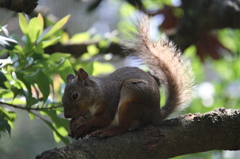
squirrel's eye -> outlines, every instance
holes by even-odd
[[[72,96],[72,99],[75,100],[78,98],[78,93],[74,93]]]

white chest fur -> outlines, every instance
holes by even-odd
[[[89,118],[88,116],[89,119],[93,117],[97,110],[98,106],[97,105],[93,105],[88,108],[90,113]]]
[[[88,108],[90,113],[90,115],[89,113],[86,117],[89,119],[91,119],[97,111],[98,107],[97,105],[93,105]],[[117,111],[113,120],[110,124],[109,126],[117,126],[119,124],[119,120],[118,111]]]

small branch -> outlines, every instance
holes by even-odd
[[[186,154],[215,150],[240,150],[240,110],[235,110],[220,108],[205,114],[188,114],[172,119],[163,121],[159,127],[154,128],[150,126],[144,129],[139,129],[128,132],[124,134],[108,138],[101,139],[97,137],[92,137],[79,140],[73,142],[64,147],[46,151],[36,157],[36,159],[48,159],[52,158],[71,159],[73,158],[78,159],[88,159],[86,158],[97,159],[114,158],[123,159],[127,158],[136,159],[156,158],[161,159],[169,158]],[[159,142],[156,147],[150,149],[146,144],[149,142],[149,133],[153,130],[158,130],[159,135],[153,133],[153,137],[160,138]]]
[[[30,107],[25,107],[22,105],[23,106],[11,104],[10,103],[0,102],[0,105],[2,105],[15,108],[29,111],[33,110],[34,111],[49,110],[56,109],[62,107],[62,105],[51,107],[46,107],[42,108],[38,107],[34,108]]]

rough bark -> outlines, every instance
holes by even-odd
[[[101,139],[97,137],[92,137],[79,140],[73,142],[64,147],[46,151],[36,157],[36,159],[48,159],[52,158],[65,159],[79,158],[94,159],[118,158],[119,159],[124,158],[140,159],[153,158],[163,159],[193,153],[214,150],[240,150],[240,109],[236,110],[220,108],[205,114],[189,114],[177,117],[177,118],[166,120],[157,128],[150,126],[143,128],[130,131],[122,135]],[[149,132],[153,130],[158,130],[157,132],[152,134],[152,136],[158,136],[160,142],[154,148],[149,148]]]
[[[39,0],[0,0],[0,7],[2,8],[6,8],[13,11],[20,12],[25,12],[26,14],[30,14],[38,4],[37,1]]]

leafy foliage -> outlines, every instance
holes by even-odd
[[[50,55],[45,53],[44,52],[44,48],[55,44],[61,40],[61,37],[65,35],[64,31],[61,29],[67,22],[70,16],[70,15],[63,18],[56,23],[44,29],[44,19],[40,14],[29,21],[26,18],[23,14],[19,14],[19,24],[23,35],[20,41],[16,36],[6,37],[0,35],[0,45],[4,48],[0,53],[0,55],[7,54],[7,58],[1,60],[0,73],[0,123],[0,131],[6,131],[11,135],[11,128],[13,128],[13,123],[16,119],[16,113],[10,108],[18,108],[28,111],[29,115],[32,120],[37,116],[53,130],[54,137],[57,142],[62,141],[66,144],[70,140],[66,137],[68,133],[68,120],[64,119],[59,116],[63,111],[61,103],[62,86],[66,80],[66,76],[70,73],[74,73],[74,69],[77,69],[82,66],[85,66],[90,73],[94,73],[93,69],[95,64],[99,67],[103,66],[98,62],[83,63],[71,58],[70,54],[57,52]],[[86,60],[100,52],[94,45],[88,46],[88,52],[84,55]],[[85,37],[84,41],[90,38],[89,33],[82,33],[74,36],[70,41],[74,42],[78,37]],[[104,64],[107,69],[108,71],[112,71],[113,67],[108,64]],[[0,29],[8,36],[8,32],[5,26]]]
[[[59,109],[60,101],[54,98],[54,91],[59,91],[54,88],[54,82],[52,79],[58,72],[59,68],[66,70],[70,73],[74,72],[70,63],[65,57],[69,57],[69,55],[57,53],[60,58],[53,58],[57,54],[48,55],[44,54],[44,48],[50,45],[52,45],[59,41],[59,37],[54,37],[54,34],[60,30],[68,20],[70,16],[67,16],[62,19],[53,26],[44,30],[44,23],[43,18],[39,13],[38,17],[33,18],[28,22],[23,14],[19,14],[20,27],[23,33],[22,41],[19,41],[9,38],[2,39],[8,42],[9,45],[1,45],[5,48],[0,54],[7,53],[9,54],[8,58],[2,61],[0,76],[1,76],[1,90],[0,95],[2,99],[1,104],[3,106],[12,106],[27,110],[32,116],[37,115],[56,133],[66,144],[69,141],[64,137],[66,136],[67,128],[66,124],[59,124],[55,128],[52,123],[46,120],[35,113],[31,111],[36,110],[41,110],[55,122],[60,121],[63,123],[68,121],[59,117],[56,112]],[[6,129],[10,135],[11,129],[9,123],[11,123],[16,119],[16,114],[2,107],[0,110],[1,118],[1,130]],[[65,131],[59,131],[57,130],[63,127]],[[20,43],[24,43],[23,47]],[[13,41],[15,43],[9,43]]]

